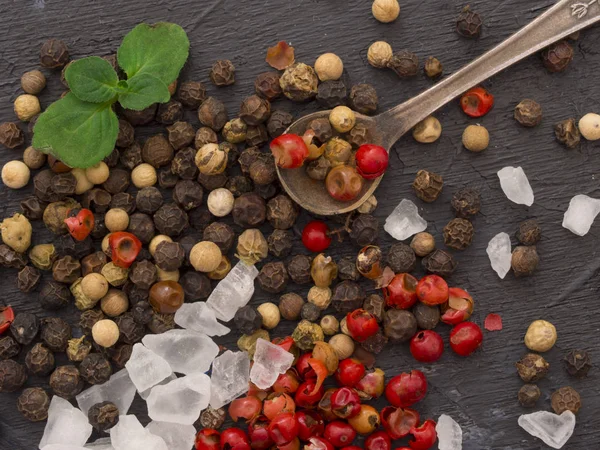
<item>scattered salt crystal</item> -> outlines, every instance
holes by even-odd
[[[411,201],[404,198],[400,203],[387,218],[384,227],[385,231],[397,240],[405,240],[417,233],[423,231],[427,228],[427,222],[419,215],[417,206]]]
[[[170,366],[173,371],[177,373],[190,374],[199,372],[203,373],[208,371],[212,362],[219,353],[219,347],[210,337],[190,330],[173,329],[160,334],[148,334],[142,340],[143,345],[165,360]]]
[[[190,450],[194,445],[196,432],[193,425],[184,425],[172,423],[151,421],[146,428],[151,433],[162,438],[165,442],[169,450]]]
[[[171,375],[160,382],[156,385],[162,385],[167,384],[173,380],[177,379],[177,377],[175,374],[171,374]],[[139,391],[140,396],[143,400],[147,400],[148,396],[149,396],[152,389],[153,388],[150,388],[144,391],[140,392]]]
[[[254,265],[248,265],[240,260],[231,270],[224,279],[219,282],[209,297],[206,303],[213,309],[218,319],[227,322],[232,320],[238,309],[246,305],[251,298],[254,292],[254,280],[258,275],[258,271]]]
[[[165,385],[158,385],[153,388],[147,400],[148,414],[152,420],[187,425],[192,425],[198,418],[202,410],[208,406],[211,396],[211,386],[210,379],[207,375],[200,373],[189,375],[176,379]]]
[[[114,450],[114,447],[112,446],[110,437],[105,437],[107,438],[101,438],[91,443],[86,444],[84,448],[88,449],[101,450]]]
[[[575,414],[568,410],[559,415],[545,411],[522,415],[518,419],[518,424],[527,432],[533,436],[541,439],[544,443],[553,448],[558,449],[562,448],[573,434],[576,422]]]
[[[110,429],[111,443],[115,450],[169,450],[164,440],[160,437],[153,434],[148,430],[145,429],[134,415],[127,415],[123,416],[119,416],[119,420],[117,424]]]
[[[73,445],[65,444],[50,444],[45,446],[42,450],[85,450],[89,448],[87,447],[77,446]]]
[[[118,407],[120,415],[126,415],[133,401],[136,392],[136,388],[129,375],[127,369],[124,369],[112,375],[108,381],[102,384],[93,386],[76,396],[76,400],[81,411],[86,415],[91,407],[96,404],[106,401],[110,401]]]
[[[80,410],[72,406],[70,402],[56,395],[51,400],[48,414],[48,418],[44,433],[39,445],[40,450],[51,444],[69,445],[77,447],[78,446],[82,447],[87,441],[92,433],[92,426],[89,424],[87,416]]]
[[[582,236],[586,235],[589,231],[596,217],[600,212],[600,200],[592,198],[586,195],[580,194],[571,199],[568,210],[565,212],[562,226],[577,235]]]
[[[534,194],[526,175],[521,167],[509,167],[511,166],[502,168],[497,174],[500,180],[501,187],[508,199],[515,203],[530,206],[534,203]]]
[[[438,418],[436,429],[439,442],[438,443],[439,450],[462,450],[462,429],[450,416],[443,414]]]
[[[125,365],[131,379],[139,392],[142,392],[154,386],[172,374],[172,371],[168,363],[161,357],[140,343],[138,343],[133,346],[131,357]]]
[[[214,360],[211,375],[211,398],[210,403],[211,407],[216,409],[220,408],[246,392],[247,392],[250,378],[249,374],[250,370],[250,361],[247,352],[232,352],[228,350]]]
[[[490,260],[491,266],[501,279],[503,279],[509,271],[511,267],[511,261],[512,257],[510,236],[506,233],[502,232],[493,237],[489,242],[486,250]]]
[[[259,389],[268,389],[273,385],[279,376],[287,371],[292,365],[294,358],[292,354],[279,346],[271,343],[263,339],[258,339],[256,343],[256,350],[253,358],[254,362],[250,372],[250,379]]]
[[[185,303],[176,311],[174,318],[175,323],[183,328],[187,329],[210,336],[222,336],[229,333],[230,329],[217,321],[215,313],[205,302],[197,302],[193,303]]]

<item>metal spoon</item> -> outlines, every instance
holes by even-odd
[[[497,46],[449,77],[444,79],[428,90],[396,107],[374,117],[357,114],[357,122],[363,123],[368,129],[371,137],[370,141],[386,148],[388,152],[397,140],[425,118],[465,91],[524,58],[573,33],[600,21],[600,0],[561,0],[539,17]],[[282,185],[290,197],[305,209],[318,215],[330,215],[346,213],[357,208],[373,194],[383,177],[366,182],[361,194],[352,202],[335,201],[326,191],[324,182],[311,179],[306,175],[305,168],[293,169],[276,169]],[[302,135],[312,120],[329,116],[330,111],[320,111],[303,117],[292,124],[286,132]]]

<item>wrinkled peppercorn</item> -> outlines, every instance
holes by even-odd
[[[225,186],[229,180],[226,174],[222,173],[213,175],[209,175],[198,173],[197,181],[201,184],[203,188],[209,191],[213,191],[214,190]]]
[[[67,349],[68,340],[71,339],[71,327],[67,322],[60,318],[50,317],[41,320],[41,329],[40,336],[49,349],[55,352],[63,352]]]
[[[542,109],[540,105],[536,101],[529,99],[525,99],[518,104],[515,108],[514,115],[515,120],[522,125],[526,127],[535,127],[541,122],[542,118]]]
[[[387,255],[387,265],[391,268],[394,273],[409,273],[414,270],[416,263],[416,255],[412,248],[408,245],[401,242],[397,242],[391,246]]]
[[[103,159],[103,162],[110,168],[114,168],[118,164],[120,156],[120,152],[116,147],[110,154]]]
[[[266,206],[266,213],[267,219],[272,226],[277,229],[290,229],[294,224],[298,215],[298,209],[295,203],[290,198],[285,195],[279,195],[269,201]]]
[[[134,320],[141,325],[145,325],[149,323],[152,319],[153,315],[153,311],[152,307],[149,302],[145,301],[140,301],[134,305],[131,309],[131,314]]]
[[[0,361],[0,392],[15,392],[27,381],[27,374],[24,366],[11,359]]]
[[[71,172],[55,174],[52,179],[52,188],[56,194],[62,196],[66,196],[75,194],[75,190],[77,183],[75,176]]]
[[[476,38],[480,36],[482,27],[482,21],[481,17],[478,13],[471,11],[468,5],[461,13],[457,18],[456,29],[457,33],[462,36],[466,38]]]
[[[590,357],[587,351],[583,350],[572,350],[567,353],[564,359],[565,366],[568,373],[573,376],[580,378],[587,377],[588,373],[592,366]]]
[[[111,209],[115,208],[119,208],[124,210],[127,214],[131,214],[136,210],[135,198],[131,194],[124,192],[120,192],[112,196],[110,207]]]
[[[199,207],[202,203],[204,193],[201,185],[195,181],[191,180],[179,180],[173,190],[173,200],[186,211]]]
[[[267,207],[264,200],[257,193],[246,193],[237,198],[236,198],[232,212],[233,219],[236,224],[245,228],[253,228],[263,223],[267,214]]]
[[[280,86],[284,95],[292,101],[301,102],[306,101],[312,98],[317,94],[318,78],[313,68],[303,63],[297,63],[288,67],[280,77]]]
[[[563,40],[553,44],[541,52],[542,61],[547,70],[552,73],[561,72],[565,70],[573,59],[574,51],[571,45],[565,40]]]
[[[162,205],[164,201],[162,195],[157,187],[152,186],[143,188],[137,192],[136,197],[136,204],[137,208],[140,212],[148,214],[152,214],[156,212]]]
[[[279,194],[281,190],[279,183],[274,182],[270,184],[264,185],[256,185],[254,191],[264,199],[269,200]]]
[[[573,148],[580,144],[581,136],[575,119],[571,118],[558,123],[554,127],[555,135],[558,141],[563,144],[568,148]]]
[[[40,201],[45,202],[53,202],[57,201],[62,198],[54,192],[52,188],[52,180],[55,174],[50,170],[46,169],[41,171],[33,177],[34,194]]]
[[[369,84],[358,84],[351,87],[349,98],[349,104],[352,109],[360,113],[368,115],[373,114],[377,111],[378,105],[378,97],[375,88]]]
[[[239,164],[243,173],[248,174],[253,163],[254,163],[261,159],[266,159],[267,155],[260,151],[259,147],[249,147],[244,150],[240,155],[238,159]]]
[[[375,294],[370,294],[365,300],[362,307],[376,318],[378,322],[382,322],[385,309],[385,302],[383,298],[379,295]]]
[[[540,240],[541,236],[541,228],[537,220],[533,219],[529,219],[520,223],[516,233],[516,237],[522,245],[534,245]]]
[[[127,170],[121,169],[113,169],[110,171],[109,178],[101,185],[105,190],[111,194],[115,194],[123,192],[129,187],[130,183],[130,174]]]
[[[249,175],[252,180],[256,186],[262,186],[267,185],[274,182],[277,178],[277,174],[276,169],[275,162],[273,157],[264,157],[266,158],[261,158],[252,163],[249,169]]]
[[[10,359],[18,355],[20,351],[20,346],[12,337],[8,336],[0,337],[0,360]]]
[[[266,128],[264,124],[260,124],[256,126],[249,126],[247,130],[246,137],[246,144],[249,146],[261,146],[269,140],[269,136]]]
[[[445,277],[450,276],[456,269],[458,265],[451,254],[444,250],[437,249],[422,259],[422,267],[429,273]]]
[[[201,123],[215,131],[220,131],[228,120],[228,114],[225,105],[219,100],[213,97],[208,97],[201,105],[198,111],[198,117]]]
[[[417,55],[407,50],[400,50],[402,51],[395,52],[392,57],[388,63],[388,67],[394,71],[399,77],[411,77],[417,75],[419,66],[419,63]]]
[[[143,161],[157,168],[167,165],[173,159],[174,151],[172,146],[164,135],[158,134],[147,139],[142,149],[142,157]]]
[[[94,244],[92,238],[89,236],[82,241],[78,241],[72,238],[69,234],[65,234],[56,238],[54,242],[54,247],[57,255],[61,257],[69,256],[77,260],[81,259],[90,254],[94,251]],[[100,217],[103,219],[103,216],[95,216]],[[105,227],[101,228],[105,231]],[[102,237],[107,233],[105,232]]]
[[[202,127],[197,130],[194,143],[195,149],[199,149],[203,146],[209,143],[217,143],[218,139],[217,135],[215,131],[208,127]]]
[[[194,81],[185,81],[180,84],[178,92],[178,100],[182,103],[184,107],[192,109],[199,107],[202,102],[206,99],[206,90],[203,83]]]
[[[84,382],[77,367],[73,365],[59,366],[51,375],[49,383],[55,394],[66,399],[70,399],[73,398],[83,390]]]
[[[511,266],[516,277],[528,276],[532,275],[539,263],[539,257],[535,246],[517,246],[512,253]]]
[[[148,324],[148,328],[152,333],[156,334],[160,334],[170,330],[175,327],[174,318],[174,314],[160,314],[155,311],[151,320]]]
[[[127,169],[132,170],[143,162],[142,155],[142,147],[137,143],[135,143],[125,149],[121,152],[120,159],[121,164],[127,168]]]
[[[237,311],[234,317],[234,322],[237,328],[241,333],[249,335],[252,334],[261,328],[262,324],[262,316],[254,306],[246,305]]]
[[[300,315],[301,319],[306,320],[312,322],[316,322],[320,317],[321,313],[321,309],[316,305],[312,303],[304,303],[302,306]]]
[[[200,414],[199,420],[195,424],[199,428],[203,428],[220,429],[224,423],[226,419],[226,412],[224,408],[214,409],[209,406]]]
[[[118,122],[119,128],[117,139],[115,145],[120,148],[125,148],[129,147],[134,144],[135,135],[135,131],[133,126],[127,121],[120,118]]]
[[[129,360],[131,356],[133,346],[129,344],[118,344],[115,348],[111,355],[111,359],[117,368],[122,369]]]
[[[255,126],[266,121],[270,115],[271,111],[270,102],[267,100],[262,98],[257,95],[252,95],[252,96],[245,98],[240,107],[240,118],[248,125]]]
[[[117,323],[120,333],[119,340],[127,344],[134,344],[142,339],[145,333],[144,327],[140,324],[135,321],[131,313],[125,313],[115,319],[116,324]]]
[[[90,273],[101,273],[101,269],[107,262],[107,256],[104,252],[98,251],[84,257],[81,262],[82,270],[82,277]]]
[[[242,176],[235,176],[230,178],[227,182],[225,187],[232,192],[232,193],[236,198],[244,194],[248,193],[252,191],[253,187],[252,181],[248,177]]]
[[[312,350],[316,342],[324,341],[324,333],[320,326],[305,320],[301,320],[293,332],[292,337],[298,348],[305,351]]]
[[[243,143],[246,139],[247,125],[245,121],[240,118],[235,118],[226,123],[222,130],[222,134],[228,143],[234,144]]]
[[[541,391],[536,385],[532,384],[526,384],[521,387],[518,393],[518,400],[521,406],[530,408],[535,406],[541,395]]]
[[[155,234],[155,229],[154,224],[152,219],[149,215],[142,213],[135,213],[130,216],[129,223],[127,231],[135,235],[143,244],[147,244],[151,241]],[[138,260],[143,259],[143,255],[141,251],[137,258]]]
[[[171,125],[181,119],[183,115],[183,105],[179,102],[175,100],[170,100],[169,102],[160,104],[158,107],[156,115],[156,121],[162,124]]]
[[[457,217],[462,218],[468,218],[476,214],[481,210],[480,195],[477,190],[470,188],[462,188],[454,194],[451,203]]]
[[[83,195],[81,204],[83,207],[91,210],[95,213],[105,213],[109,208],[112,197],[110,193],[103,189],[96,188],[88,191]]]
[[[282,90],[280,84],[280,77],[278,72],[273,71],[269,72],[260,73],[255,80],[254,84],[255,92],[262,97],[270,101],[274,100],[282,94]]]
[[[23,215],[30,220],[40,220],[43,216],[43,211],[47,205],[35,196],[30,196],[21,201],[20,205]]]
[[[360,278],[360,274],[356,266],[356,259],[351,256],[347,256],[338,261],[338,276],[341,280],[345,280],[358,281]]]
[[[519,375],[524,382],[529,383],[536,382],[542,379],[548,372],[550,365],[542,356],[536,354],[530,353],[522,357],[515,365]]]
[[[154,255],[154,259],[157,265],[161,270],[168,271],[174,271],[179,269],[183,263],[185,256],[185,252],[182,246],[176,242],[162,241],[157,245]]]
[[[17,314],[10,326],[11,333],[17,342],[22,345],[27,345],[33,341],[39,330],[39,323],[37,318],[33,313],[22,312]]]
[[[358,283],[349,280],[345,280],[335,286],[331,297],[332,305],[338,313],[346,314],[356,309],[361,308],[364,302],[366,295],[362,287]]]
[[[317,101],[323,108],[332,109],[338,106],[347,104],[348,98],[348,92],[345,83],[341,80],[330,80],[319,84],[316,99]]]
[[[283,258],[287,256],[292,252],[294,236],[292,230],[282,230],[276,229],[267,239],[269,249],[269,253],[279,258]]]
[[[211,284],[209,279],[203,274],[196,272],[187,272],[181,277],[179,282],[184,289],[185,297],[187,301],[193,302],[207,298],[211,292]]]
[[[426,61],[424,67],[424,72],[429,78],[433,80],[439,78],[443,73],[443,66],[441,62],[437,58],[433,57],[429,57]]]
[[[158,104],[155,103],[146,108],[142,110],[137,111],[135,110],[125,109],[121,112],[125,118],[130,124],[134,126],[138,126],[147,124],[153,120],[155,116],[157,110]]]
[[[213,65],[209,74],[210,79],[215,85],[220,87],[225,86],[231,85],[235,83],[235,68],[232,62],[228,60],[217,60]]]
[[[190,145],[194,142],[195,137],[196,133],[193,127],[190,123],[182,121],[177,121],[168,127],[167,128],[168,136],[168,140],[172,147],[176,150],[178,150]]]
[[[389,339],[395,342],[405,342],[411,339],[415,334],[417,330],[417,321],[412,312],[406,310],[390,309],[384,314],[384,333]]]
[[[39,283],[41,276],[39,270],[32,266],[26,266],[18,272],[17,279],[17,285],[18,289],[25,293],[30,292],[36,288]]]
[[[92,328],[95,323],[106,318],[104,314],[101,310],[92,309],[82,312],[80,316],[79,325],[84,334],[91,335]]]
[[[430,203],[436,200],[439,196],[443,187],[443,179],[440,175],[424,170],[419,170],[412,185],[418,198],[426,202]]]
[[[471,222],[465,219],[459,218],[452,219],[443,229],[445,245],[456,250],[463,250],[471,245],[474,234],[474,228]]]
[[[4,244],[0,244],[0,265],[8,268],[12,268],[21,269],[25,267],[27,263],[27,255],[23,253],[16,252],[11,248]]]
[[[65,285],[56,281],[48,281],[43,287],[40,292],[39,298],[40,304],[45,310],[57,310],[65,307],[72,301],[72,296],[68,286]]]
[[[415,317],[417,322],[417,326],[422,329],[431,330],[435,328],[439,322],[440,318],[440,310],[438,306],[430,306],[425,304],[421,302],[417,302],[413,308],[412,312]]]
[[[154,215],[153,218],[156,228],[160,233],[171,237],[179,235],[189,225],[187,213],[174,204],[168,203],[160,207]]]
[[[106,431],[115,426],[119,420],[119,409],[114,403],[107,401],[95,404],[88,410],[88,419],[90,424],[98,431]]]
[[[10,149],[16,148],[20,146],[24,143],[24,134],[17,124],[13,122],[7,122],[0,124],[0,144]]]
[[[290,260],[288,264],[288,273],[293,282],[297,284],[306,284],[311,281],[311,277],[310,273],[312,260],[309,256],[305,255],[294,255]]]
[[[17,409],[26,419],[32,422],[36,422],[48,419],[48,412],[50,404],[50,398],[44,389],[37,387],[33,388],[28,388],[23,391],[17,400]]]
[[[293,122],[293,116],[289,113],[285,111],[277,110],[273,110],[267,122],[266,128],[271,138],[274,138],[282,135]]]
[[[323,144],[333,137],[333,130],[330,122],[328,118],[319,118],[311,121],[308,125],[307,130],[312,130],[314,133],[314,138],[319,144]]]
[[[576,414],[582,406],[581,398],[578,392],[570,386],[562,387],[553,393],[551,397],[551,406],[556,414],[561,414],[567,410]]]
[[[81,266],[79,261],[68,255],[59,259],[53,264],[52,271],[53,278],[57,281],[63,283],[72,284],[76,279],[81,277]]]
[[[284,263],[280,261],[275,262],[269,262],[262,267],[257,278],[259,285],[264,291],[275,294],[281,292],[286,288],[289,277]]]
[[[347,141],[351,144],[354,149],[356,149],[361,146],[370,142],[370,136],[368,127],[362,123],[357,123],[350,131],[347,136]]]
[[[92,348],[92,343],[83,336],[80,338],[74,338],[69,340],[66,353],[69,360],[75,362],[81,362],[90,352]]]
[[[377,240],[379,232],[379,223],[378,219],[371,215],[367,214],[361,214],[351,223],[351,229],[349,234],[352,241],[357,245],[361,247],[372,244]]]
[[[361,347],[368,352],[375,354],[378,354],[382,352],[384,348],[388,341],[388,339],[380,329],[376,333],[360,343]]]
[[[79,367],[81,375],[85,381],[92,385],[106,383],[112,374],[112,369],[109,361],[104,356],[99,353],[91,353],[83,359]]]

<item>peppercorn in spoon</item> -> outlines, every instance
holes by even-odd
[[[524,58],[565,37],[595,23],[600,21],[600,1],[561,0],[543,14],[516,33],[468,65],[421,94],[377,116],[369,117],[356,113],[356,123],[361,123],[368,129],[369,142],[384,147],[388,152],[398,139],[428,116],[465,91]],[[354,200],[346,202],[336,200],[330,196],[323,182],[308,177],[305,168],[283,169],[277,167],[277,172],[282,185],[292,199],[304,208],[316,214],[323,215],[342,214],[356,209],[372,195],[383,177],[365,181],[362,190]],[[328,119],[331,111],[320,111],[303,117],[292,124],[285,133],[303,135],[311,121],[320,118]]]

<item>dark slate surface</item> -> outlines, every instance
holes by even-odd
[[[559,120],[597,110],[600,99],[598,84],[600,28],[585,31],[575,45],[575,61],[565,73],[551,75],[545,71],[536,55],[484,83],[496,95],[496,108],[481,121],[491,132],[491,147],[479,155],[467,153],[461,146],[461,132],[470,122],[454,102],[437,113],[445,129],[440,141],[424,147],[406,136],[394,147],[389,171],[377,193],[380,203],[375,215],[382,221],[403,197],[417,202],[440,246],[442,227],[453,217],[449,204],[453,192],[466,185],[482,190],[483,210],[474,220],[476,235],[472,247],[455,255],[461,265],[449,283],[471,291],[477,305],[472,320],[481,325],[490,311],[503,315],[504,331],[485,334],[483,349],[469,359],[455,357],[448,348],[439,363],[427,367],[413,361],[406,345],[390,345],[377,361],[390,376],[412,369],[423,369],[430,383],[429,395],[417,407],[424,418],[448,413],[463,426],[465,450],[546,448],[517,427],[517,417],[525,411],[517,405],[516,394],[522,384],[512,364],[526,352],[522,339],[529,322],[544,318],[558,326],[558,345],[545,355],[552,366],[549,376],[539,383],[543,393],[538,409],[550,409],[550,394],[560,386],[571,385],[581,392],[584,401],[574,436],[566,446],[570,450],[598,448],[599,371],[593,370],[587,380],[570,379],[562,367],[562,357],[570,347],[588,348],[596,361],[600,360],[596,314],[600,263],[599,224],[584,238],[577,237],[561,227],[562,216],[572,195],[583,193],[598,197],[599,143],[585,143],[575,150],[566,150],[553,139],[552,125]],[[66,40],[73,58],[114,53],[123,35],[140,21],[173,21],[184,26],[192,43],[191,58],[181,78],[206,81],[211,94],[225,101],[233,118],[243,97],[251,93],[255,75],[268,69],[264,61],[266,47],[284,38],[295,46],[297,60],[312,64],[319,54],[332,51],[341,56],[352,82],[374,83],[380,94],[381,110],[391,107],[430,86],[425,76],[399,81],[392,72],[375,70],[365,62],[369,43],[384,38],[396,49],[409,48],[423,59],[433,54],[441,59],[450,74],[533,19],[554,2],[547,0],[476,1],[471,5],[485,17],[484,37],[474,42],[461,39],[453,32],[453,22],[464,3],[456,0],[442,2],[403,0],[401,18],[392,25],[381,25],[372,18],[368,1],[280,0],[250,1],[206,0],[107,2],[41,0],[5,1],[0,4],[1,53],[0,60],[0,121],[15,120],[10,103],[20,93],[19,78],[24,71],[38,67],[38,49],[45,38],[56,37]],[[504,230],[513,236],[517,223],[527,218],[539,218],[544,230],[539,249],[541,263],[534,277],[516,280],[512,274],[500,281],[490,267],[485,250],[489,238]],[[0,403],[0,449],[36,449],[45,425],[27,423],[15,409],[16,394],[3,394]],[[522,165],[537,196],[531,208],[511,204],[503,195],[495,172],[506,165]],[[416,199],[410,187],[416,171],[425,168],[444,175],[445,189],[435,204],[425,204]],[[21,311],[35,311],[41,317],[49,315],[38,307],[37,294],[23,295],[15,287],[15,271],[0,268],[4,302]],[[538,100],[544,108],[544,122],[535,129],[521,129],[512,118],[513,107],[526,96]],[[207,74],[213,60],[231,58],[237,69],[237,84],[220,90],[209,84]],[[19,210],[18,201],[31,191],[31,185],[21,191],[0,190],[0,216],[5,217]],[[63,90],[55,72],[41,98],[44,107],[56,99]],[[296,105],[280,100],[274,106],[301,115],[314,109],[313,105]],[[355,253],[358,248],[336,243],[330,252],[336,257]],[[50,236],[38,223],[35,229],[34,243],[47,242]],[[21,150],[4,150],[0,155],[1,163],[21,156]],[[257,288],[254,303],[277,300]],[[60,314],[75,323],[77,312],[72,306]],[[154,126],[136,132],[141,140],[158,130]],[[292,330],[292,324],[282,324],[273,335],[284,335]],[[147,420],[142,402],[136,401],[133,411]],[[45,386],[46,380],[30,377],[27,386]],[[379,242],[385,249],[394,241],[383,233]],[[235,347],[234,333],[222,343]],[[297,223],[299,229],[309,218],[303,214]],[[448,328],[440,325],[439,330],[447,340]],[[308,287],[290,287],[305,295]],[[198,125],[192,113],[188,118]]]

